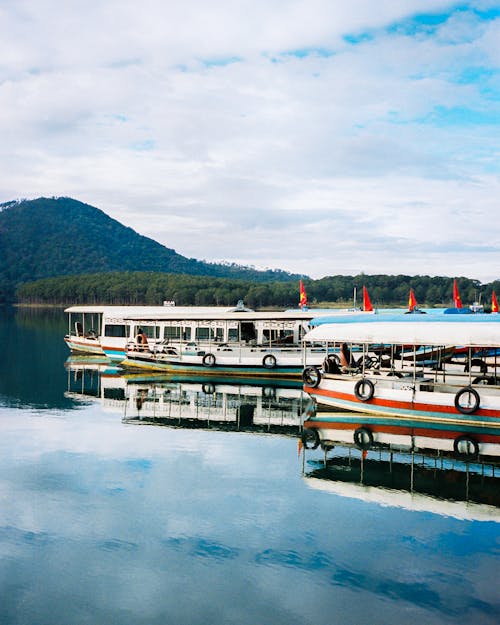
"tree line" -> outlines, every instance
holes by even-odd
[[[17,288],[16,298],[19,303],[30,304],[69,305],[73,304],[130,305],[161,305],[164,300],[173,300],[178,305],[232,306],[240,299],[250,308],[283,307],[297,307],[299,296],[298,281],[264,283],[247,280],[151,272],[111,272],[109,273],[87,274],[44,279],[22,284]],[[422,306],[453,306],[453,278],[436,276],[374,275],[359,274],[355,276],[330,276],[316,280],[308,279],[303,281],[307,294],[309,307],[331,305],[351,307],[354,303],[354,293],[357,292],[356,305],[361,306],[361,288],[366,285],[374,307],[407,307],[410,288],[414,290],[418,304]],[[457,277],[457,283],[464,307],[478,300],[488,309],[493,289],[500,295],[500,279],[485,285],[471,278]]]

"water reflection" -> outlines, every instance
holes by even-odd
[[[105,410],[121,413],[123,423],[147,424],[189,428],[210,428],[228,431],[242,431],[281,434],[298,437],[301,431],[302,416],[309,403],[309,398],[303,391],[300,382],[272,380],[245,380],[226,378],[183,377],[148,374],[134,375],[112,366],[107,361],[93,357],[71,357],[66,362],[68,381],[66,397],[84,402],[99,400]]]
[[[0,625],[79,625],[93,623],[201,625],[207,623],[295,625],[353,625],[425,623],[497,624],[500,616],[498,593],[499,522],[485,522],[477,513],[478,507],[498,510],[497,465],[455,459],[445,450],[418,452],[400,448],[355,449],[352,430],[343,438],[329,433],[334,448],[298,449],[301,414],[309,405],[299,385],[260,384],[244,381],[132,377],[100,360],[67,361],[64,315],[35,312],[0,314],[0,329],[8,347],[0,366]],[[457,504],[472,515],[452,514],[436,505]],[[411,502],[405,507],[380,498],[380,491]],[[427,506],[417,507],[414,502],[423,498]]]
[[[488,432],[488,444],[482,444],[480,457],[461,457],[453,452],[453,433],[435,428],[430,436],[416,436],[417,431],[407,432],[405,436],[384,425],[383,418],[377,425],[372,418],[370,425],[376,435],[367,444],[359,435],[359,414],[332,411],[329,415],[329,428],[317,430],[317,438],[310,440],[311,431],[301,426],[314,423],[309,397],[302,391],[300,383],[268,381],[260,383],[239,380],[138,374],[132,375],[98,357],[73,357],[66,360],[68,376],[67,397],[82,403],[99,402],[105,411],[119,414],[123,424],[166,426],[176,428],[255,432],[286,435],[297,438],[299,454],[303,446],[303,475],[308,486],[346,497],[382,505],[436,513],[461,519],[500,521],[500,437]],[[339,420],[335,428],[334,417]]]
[[[67,349],[62,338],[66,326],[63,311],[57,308],[44,310],[27,308],[5,308],[0,310],[0,342],[3,352],[0,361],[0,406],[37,409],[70,409],[74,404],[64,396],[65,376],[63,364],[67,354]]]
[[[344,423],[341,429],[329,429],[328,440],[313,450],[306,447],[304,455],[303,476],[308,486],[344,497],[351,498],[380,505],[433,513],[463,519],[500,522],[500,436],[497,441],[496,449],[498,456],[492,453],[494,445],[490,446],[488,455],[480,456],[473,460],[464,460],[443,449],[442,440],[438,436],[447,433],[436,431],[436,439],[427,438],[425,447],[417,451],[401,443],[401,436],[385,436],[385,442],[371,445],[369,450],[353,442],[356,426],[346,427]]]

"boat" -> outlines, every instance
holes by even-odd
[[[138,315],[125,320],[129,327],[148,329],[149,335],[156,337],[154,342],[144,342],[144,336],[139,334],[127,344],[126,357],[121,364],[126,367],[172,372],[199,373],[206,375],[271,376],[300,378],[306,357],[312,362],[319,365],[325,358],[324,346],[303,345],[302,338],[310,328],[309,323],[312,318],[318,316],[318,311],[299,310],[256,312],[240,307],[227,311],[206,310],[201,312],[192,310],[166,316]],[[366,314],[359,310],[349,313],[338,311],[339,316],[347,315],[351,318]],[[332,315],[332,311],[324,311],[324,314]]]
[[[129,342],[122,366],[160,371],[199,373],[210,375],[231,374],[240,376],[257,375],[287,377],[300,377],[304,364],[304,349],[300,340],[308,330],[312,314],[303,311],[237,312],[233,311],[208,311],[200,313],[190,311],[172,318],[151,318],[144,316],[128,320],[129,325],[153,329],[152,333],[161,338],[161,342],[146,346],[135,339]],[[309,348],[309,355],[318,365],[325,357],[322,346],[318,348]]]
[[[336,409],[363,414],[358,417],[368,430],[373,419],[383,417],[386,425],[398,427],[433,424],[448,430],[467,433],[471,428],[486,427],[489,433],[500,433],[500,375],[496,367],[486,371],[474,368],[474,354],[480,349],[500,347],[500,326],[496,323],[436,322],[328,324],[318,326],[305,335],[304,340],[314,343],[323,341],[329,346],[344,344],[351,348],[356,347],[362,354],[351,367],[330,368],[307,365],[303,372],[304,388],[317,406],[334,409],[332,420],[336,419]],[[439,366],[430,366],[428,360],[419,356],[428,352],[435,358],[440,351],[445,354],[456,346],[467,351],[466,358],[458,365],[452,362],[450,370],[444,358]],[[324,417],[321,423],[328,423],[331,417]]]
[[[147,315],[164,318],[170,316],[190,312],[202,313],[210,311],[233,311],[235,307],[181,307],[172,305],[156,306],[77,306],[68,307],[65,312],[68,316],[68,333],[63,337],[72,353],[104,355],[111,360],[120,361],[124,359],[126,344],[138,334],[138,327],[126,323],[126,319],[136,316]],[[152,335],[148,337],[150,341],[155,342],[156,338]],[[146,328],[145,332],[150,332],[150,328]]]

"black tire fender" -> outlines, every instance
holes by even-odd
[[[373,398],[375,389],[374,385],[372,381],[366,378],[362,378],[356,382],[354,389],[354,393],[357,399],[364,402],[371,400]]]
[[[370,449],[373,445],[374,440],[372,432],[368,428],[364,427],[361,427],[356,429],[353,436],[354,442],[358,448],[362,450],[366,450]]]
[[[453,444],[454,452],[457,458],[466,460],[469,459],[474,459],[478,457],[479,453],[479,445],[477,441],[471,437],[467,435],[461,435],[455,439]]]
[[[307,366],[303,371],[302,375],[302,379],[305,385],[314,388],[318,387],[321,381],[321,375],[320,371],[317,367],[311,366]]]
[[[456,408],[460,413],[468,415],[473,413],[477,411],[480,405],[480,397],[478,392],[473,388],[469,386],[461,389],[456,393],[454,402]],[[468,400],[468,405],[462,405],[461,400],[467,396]]]
[[[270,369],[275,368],[277,363],[276,358],[273,354],[268,354],[264,356],[262,363],[264,367]]]
[[[305,449],[315,449],[319,446],[320,442],[320,438],[317,429],[307,428],[303,430],[301,436],[301,440],[303,445]]]
[[[209,353],[204,355],[202,360],[202,364],[207,367],[212,367],[214,366],[216,362],[216,358],[215,357],[212,353]]]

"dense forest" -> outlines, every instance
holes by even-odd
[[[177,305],[233,305],[241,299],[252,308],[297,307],[299,276],[279,270],[262,271],[233,264],[216,264],[187,258],[113,220],[99,209],[69,198],[40,198],[32,201],[16,201],[0,205],[0,302],[16,301],[29,304],[160,304],[165,300],[174,300]],[[368,288],[374,307],[406,306],[410,287],[414,289],[418,303],[422,306],[452,306],[452,277],[372,275],[330,276],[318,280],[304,279],[310,306],[352,306],[355,288],[359,294],[363,285]],[[468,278],[457,278],[464,306],[480,299],[487,309],[491,301],[492,289],[500,294],[500,280],[486,285]]]
[[[0,205],[0,302],[13,298],[15,288],[22,283],[39,279],[58,276],[121,271],[149,271],[243,279],[258,282],[291,280],[299,276],[279,270],[260,271],[253,268],[227,263],[210,263],[185,257],[149,238],[140,235],[133,230],[112,219],[99,209],[70,198],[40,198],[35,200],[10,202]]]
[[[243,280],[148,272],[116,272],[114,273],[73,276],[46,279],[21,285],[17,292],[18,301],[29,304],[132,304],[161,305],[164,300],[174,300],[177,305],[234,305],[240,298],[251,308],[278,307],[298,307],[299,281],[261,283]],[[358,292],[357,305],[361,304],[361,286],[367,286],[372,303],[376,307],[407,306],[409,291],[413,287],[419,306],[453,306],[453,279],[448,277],[371,275],[362,274],[355,276],[333,276],[315,280],[304,280],[309,306],[323,306],[327,305],[352,306],[354,289]],[[492,289],[500,294],[500,280],[489,284],[482,284],[476,280],[463,277],[456,279],[464,307],[480,299],[487,310],[491,302]]]

